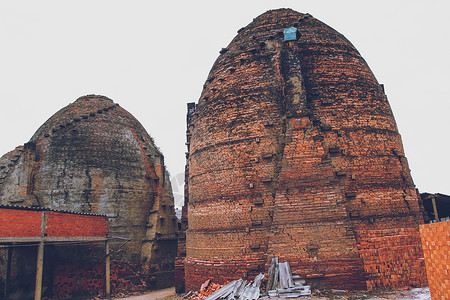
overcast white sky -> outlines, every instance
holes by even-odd
[[[449,178],[450,162],[448,154],[449,143],[450,83],[450,0],[407,1],[393,0],[363,1],[270,1],[266,0],[252,1],[235,0],[215,1],[97,1],[93,0],[61,1],[12,1],[0,0],[0,98],[1,104],[0,127],[0,156],[29,140],[38,127],[58,110],[85,94],[100,94],[109,97],[133,114],[153,137],[165,155],[169,171],[174,176],[183,172],[184,168],[186,103],[197,101],[208,73],[221,48],[227,46],[235,35],[237,30],[268,9],[288,7],[303,13],[308,12],[346,36],[356,47],[368,63],[380,83],[384,85],[400,131],[415,184],[422,191],[450,194]],[[174,183],[175,194],[181,194],[182,175]]]

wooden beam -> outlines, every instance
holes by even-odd
[[[6,275],[4,285],[4,292],[3,299],[8,299],[8,291],[10,278],[11,270],[12,252],[12,247],[10,246],[7,250],[7,260]]]
[[[106,294],[108,297],[111,293],[110,278],[110,241],[106,239],[105,248],[106,255],[105,260],[105,268],[106,272],[105,276],[106,284]]]
[[[0,244],[5,243],[31,243],[29,242],[39,243],[42,239],[45,243],[52,242],[101,242],[106,241],[106,237],[88,237],[90,236],[85,237],[81,236],[82,237],[0,237]]]
[[[438,214],[436,202],[435,197],[435,195],[433,195],[431,199],[432,200],[432,204],[435,216],[436,222],[439,222],[440,220]]]
[[[35,291],[35,295],[34,299],[36,300],[40,300],[41,299],[42,289],[42,279],[43,271],[44,249],[44,241],[43,239],[45,235],[46,220],[46,216],[45,211],[41,211],[41,240],[38,247],[37,261],[36,270]]]
[[[36,300],[40,300],[41,299],[42,287],[43,264],[44,252],[44,243],[45,242],[41,241],[38,247],[37,264],[36,274],[35,289],[35,295],[34,299]]]

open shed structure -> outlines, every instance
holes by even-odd
[[[23,271],[23,260],[35,260],[36,266],[34,270],[35,276],[34,299],[45,298],[43,294],[43,269],[47,273],[55,274],[55,270],[58,266],[58,262],[52,257],[45,258],[51,261],[52,268],[48,268],[49,263],[44,266],[45,249],[49,246],[85,245],[100,242],[104,244],[105,256],[104,273],[97,277],[105,288],[106,295],[110,293],[110,272],[108,232],[108,221],[106,216],[100,215],[76,213],[67,211],[59,211],[38,207],[28,207],[0,205],[0,259],[4,261],[1,265],[1,276],[3,283],[3,299],[9,299],[11,291],[11,287],[14,283],[15,278],[19,277]],[[51,284],[55,283],[54,276],[52,276]],[[32,253],[36,254],[34,258]]]
[[[437,193],[433,194],[424,192],[426,193],[421,193],[421,198],[423,202],[424,208],[431,223],[435,222],[446,221],[450,220],[450,196],[445,194]]]

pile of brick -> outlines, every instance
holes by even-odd
[[[423,286],[427,284],[426,278],[423,274],[424,264],[423,254],[419,235],[415,228],[393,228],[395,229],[375,230],[362,230],[361,235],[360,242],[358,246],[360,255],[364,262],[364,268],[367,278],[366,283],[369,290],[381,287]]]
[[[70,297],[104,295],[105,291],[105,263],[95,263],[83,264],[76,263],[57,266],[54,270],[53,291],[53,297],[59,299]],[[115,260],[111,262],[111,290],[113,294],[125,293],[143,291],[148,288],[137,266]]]
[[[145,282],[142,278],[145,276],[141,276],[141,272],[139,270],[139,266],[128,263],[125,263],[117,260],[111,261],[111,283],[112,293],[116,294],[121,293],[144,291],[147,287]]]
[[[191,300],[204,300],[204,299],[223,287],[224,286],[228,284],[229,283],[223,284],[219,284],[211,282],[211,280],[207,280],[202,286],[202,287],[199,291],[191,292],[188,293],[185,298],[187,298]]]
[[[222,286],[218,289],[204,298],[206,300],[228,299],[231,300],[239,299],[246,300],[255,300],[260,298],[261,292],[260,288],[262,281],[266,275],[261,273],[256,276],[253,282],[247,284],[247,280],[239,279],[231,282]],[[209,284],[211,280],[207,280],[202,286],[200,291],[204,290]]]
[[[420,229],[423,248],[426,265],[427,277],[428,275],[430,292],[433,299],[450,299],[450,221],[422,225]]]
[[[71,265],[63,265],[57,266],[54,270],[53,297],[57,299],[63,299],[69,297],[73,297],[91,295],[97,295],[105,292],[105,268],[104,264],[89,264],[85,265],[73,264]]]
[[[310,286],[304,285],[305,280],[295,275],[293,276],[288,262],[278,263],[278,256],[272,259],[268,274],[268,278],[265,283],[266,274],[260,273],[254,278],[253,282],[249,282],[241,278],[221,285],[212,283],[210,279],[204,282],[198,292],[190,292],[184,297],[193,300],[242,299],[257,299],[270,297],[271,298],[298,298],[311,295]]]

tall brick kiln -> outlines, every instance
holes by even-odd
[[[141,273],[150,275],[159,274],[153,278],[147,277],[150,281],[158,281],[158,276],[163,280],[163,284],[168,284],[173,273],[173,262],[176,255],[176,236],[177,224],[174,212],[173,197],[169,179],[164,163],[164,157],[144,128],[131,114],[105,96],[89,95],[80,98],[56,113],[39,128],[29,142],[4,155],[0,160],[0,204],[40,207],[106,215],[109,220],[108,236],[131,239],[125,243],[124,239],[113,240],[111,244],[114,263],[122,261],[141,268]]]
[[[275,256],[290,263],[293,273],[306,277],[309,282],[319,287],[361,289],[387,286],[420,285],[426,283],[418,226],[423,223],[422,209],[409,169],[395,121],[384,91],[359,53],[345,37],[308,14],[303,14],[287,9],[267,11],[241,30],[228,47],[222,49],[208,77],[198,104],[188,104],[186,201],[184,209],[183,228],[187,228],[185,241],[180,239],[176,275],[182,281],[184,266],[186,289],[198,289],[207,278],[221,282],[242,277],[250,278],[259,272],[267,272],[270,259]]]

